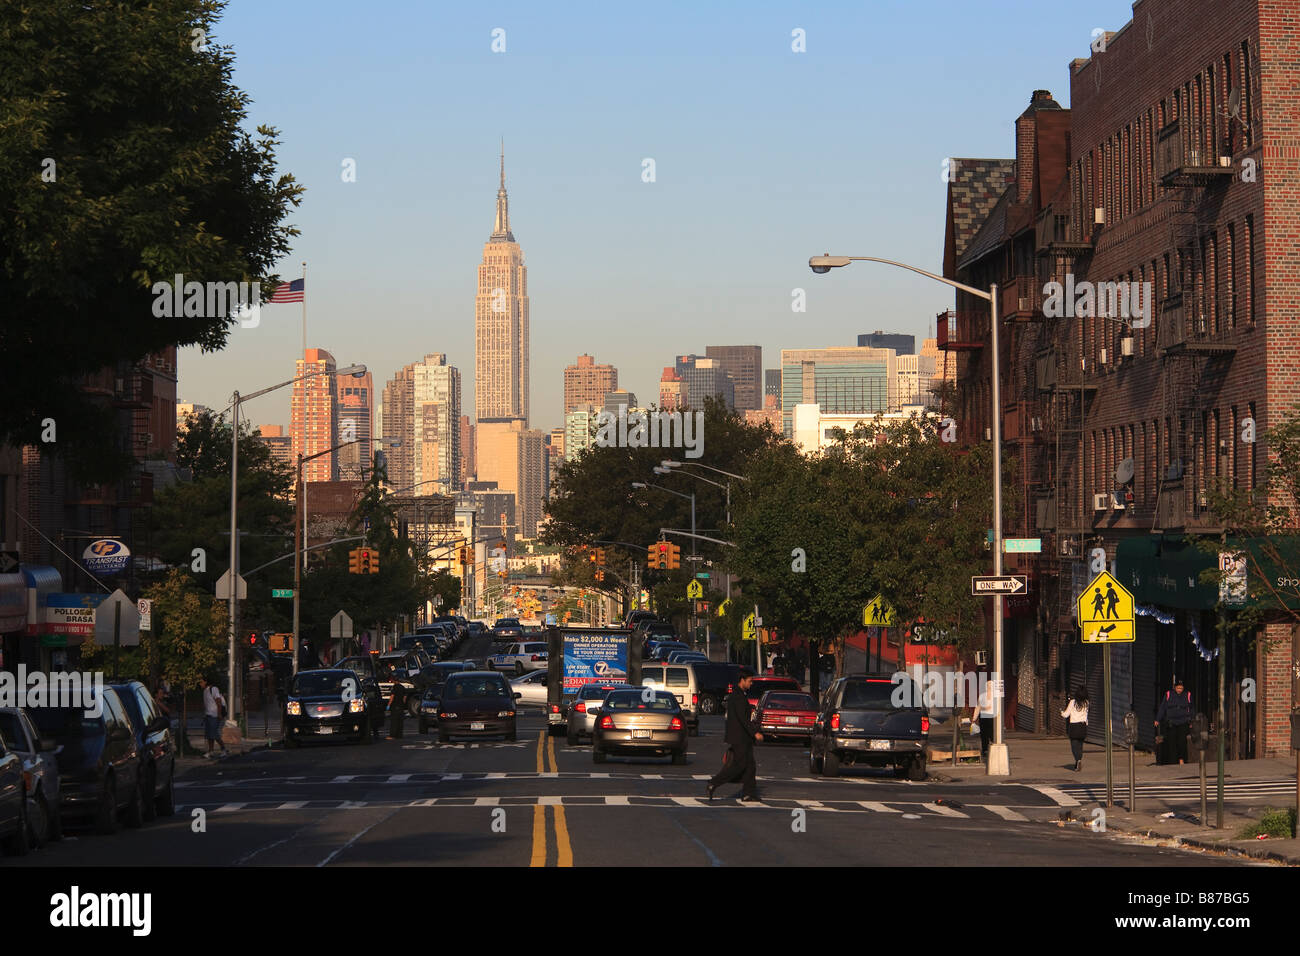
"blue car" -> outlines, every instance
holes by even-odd
[[[27,795],[28,804],[27,811],[30,841],[38,847],[47,841],[62,839],[62,828],[60,808],[60,784],[57,757],[62,748],[58,743],[42,738],[23,709],[16,707],[0,708],[0,736],[9,748],[20,756],[29,784]]]

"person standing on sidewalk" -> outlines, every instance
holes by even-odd
[[[227,755],[228,751],[221,737],[221,725],[226,713],[226,702],[219,689],[204,677],[200,677],[204,710],[204,723],[207,746],[206,756],[211,759],[215,754],[214,745],[219,746],[221,755]]]
[[[981,758],[987,761],[990,746],[995,736],[996,708],[992,690],[991,681],[986,681],[984,688],[980,691],[977,711],[981,742]]]
[[[1161,700],[1155,722],[1157,728],[1164,724],[1162,734],[1165,739],[1166,753],[1171,764],[1175,757],[1180,765],[1185,764],[1188,754],[1188,734],[1192,711],[1192,702],[1190,692],[1186,691],[1182,680],[1175,678],[1173,691],[1167,691],[1165,697]]]
[[[1061,716],[1068,719],[1067,734],[1070,740],[1072,753],[1075,762],[1073,768],[1076,772],[1081,770],[1083,746],[1087,734],[1088,716],[1088,698],[1086,689],[1081,688],[1076,691],[1065,709],[1061,712]]]
[[[748,698],[748,692],[753,680],[754,671],[746,666],[741,671],[736,687],[727,699],[725,741],[728,746],[722,768],[708,783],[706,789],[708,799],[712,801],[714,792],[718,786],[738,780],[742,783],[741,801],[749,802],[757,799],[756,776],[756,765],[754,755],[754,743],[762,740],[762,734],[757,732],[753,724],[752,711]]]

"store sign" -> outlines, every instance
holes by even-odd
[[[87,546],[83,553],[83,561],[87,569],[97,577],[117,574],[123,571],[128,565],[131,555],[129,549],[123,542],[113,539],[99,539]]]
[[[39,627],[39,633],[53,635],[72,635],[83,637],[94,634],[96,608],[109,596],[104,594],[51,593],[46,596],[45,616]]]

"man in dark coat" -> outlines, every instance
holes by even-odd
[[[1193,707],[1190,693],[1186,691],[1184,683],[1181,679],[1175,679],[1174,691],[1168,691],[1160,702],[1155,722],[1158,729],[1163,724],[1163,735],[1165,739],[1165,751],[1168,763],[1173,763],[1175,758],[1179,764],[1184,764],[1188,755],[1188,733]]]
[[[749,668],[742,668],[736,687],[727,698],[725,740],[728,746],[722,769],[709,781],[706,790],[710,802],[717,787],[723,784],[739,780],[742,784],[740,799],[746,802],[757,800],[756,775],[756,765],[754,757],[754,743],[762,740],[762,735],[756,731],[748,698],[748,692],[753,680],[753,671]]]

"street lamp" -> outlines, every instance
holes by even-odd
[[[240,412],[242,403],[315,376],[329,373],[329,369],[319,369],[243,396],[237,390],[233,393],[230,407],[232,411],[231,498],[230,513],[230,556],[228,614],[228,692],[230,696],[230,714],[229,725],[235,725],[236,708],[240,698],[235,694],[236,663],[236,639],[238,604],[238,585],[239,579],[238,560],[237,501],[238,447]],[[367,368],[363,363],[336,370],[334,374],[341,375],[350,374],[358,378],[364,377]]]
[[[696,530],[696,503],[694,493],[686,494],[658,485],[639,482],[632,482],[632,489],[644,489],[651,488],[684,498],[689,500],[691,504],[691,557],[695,558],[697,545]],[[695,641],[694,624],[696,617],[692,612],[692,641]],[[696,563],[692,560],[692,574]]]
[[[994,575],[1000,577],[1003,573],[1002,485],[999,321],[996,283],[991,283],[987,292],[901,262],[875,257],[847,257],[826,255],[810,257],[809,265],[814,273],[823,274],[856,261],[876,262],[904,269],[947,285],[989,302],[991,318],[991,398],[992,410],[991,433],[993,449],[993,530]],[[994,741],[989,750],[988,775],[1009,776],[1009,755],[1003,737],[1004,664],[1003,657],[1003,598],[1000,592],[993,595],[994,672],[998,685],[995,707]]]

